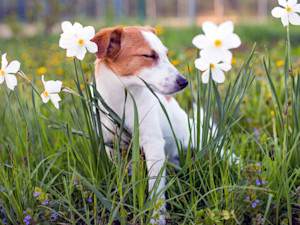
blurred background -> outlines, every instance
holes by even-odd
[[[213,21],[217,23],[227,20],[231,20],[236,24],[262,24],[267,23],[272,8],[278,5],[277,0],[213,0],[209,1],[203,0],[0,0],[0,28],[1,30],[0,37],[8,37],[18,30],[20,23],[27,25],[25,34],[30,34],[37,33],[36,24],[46,33],[55,32],[59,24],[64,20],[85,20],[106,26],[118,24],[127,25],[145,24],[178,27],[200,25],[207,20]],[[36,26],[29,26],[33,24]]]

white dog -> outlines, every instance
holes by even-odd
[[[164,105],[167,111],[177,138],[183,146],[187,147],[190,139],[190,133],[188,123],[188,117],[184,110],[179,106],[175,99],[169,96],[184,89],[187,86],[188,82],[168,60],[168,50],[156,35],[155,30],[149,27],[117,27],[104,29],[97,33],[93,41],[98,45],[97,60],[95,64],[96,87],[106,103],[122,118],[125,99],[125,87],[133,95],[138,109],[139,125],[140,134],[139,139],[140,147],[144,150],[149,176],[149,192],[152,190],[156,179],[163,166],[166,156],[169,156],[169,160],[174,160],[178,159],[178,150],[168,121],[157,99],[146,86],[142,80],[149,84],[152,89],[156,92],[160,100]],[[131,98],[127,98],[125,109],[125,125],[132,133],[134,125],[134,106]],[[102,116],[102,123],[109,129],[114,130],[115,126],[111,121]],[[103,131],[105,141],[110,141],[114,139],[113,135],[104,128]],[[161,191],[165,184],[165,171],[163,171],[162,177],[158,186],[157,193]],[[162,224],[166,224],[163,213],[158,220],[152,219],[150,223]],[[165,199],[164,193],[161,193],[161,198]],[[161,209],[165,211],[165,203]]]

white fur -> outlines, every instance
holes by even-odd
[[[178,158],[178,152],[170,126],[157,99],[142,82],[140,78],[144,80],[157,92],[162,93],[157,95],[167,110],[170,119],[177,138],[180,140],[183,146],[188,146],[190,135],[188,124],[188,118],[185,112],[173,98],[169,101],[160,94],[171,94],[180,90],[176,80],[180,74],[174,66],[169,61],[167,57],[167,50],[155,34],[150,32],[142,31],[142,34],[159,56],[158,63],[152,68],[142,70],[138,76],[120,77],[108,68],[102,63],[99,67],[98,76],[96,80],[97,89],[104,99],[107,104],[122,118],[125,97],[124,88],[126,87],[130,93],[134,96],[138,111],[140,137],[139,135],[140,146],[144,150],[149,176],[149,192],[151,192],[157,177],[163,166],[167,155],[172,159]],[[132,100],[128,96],[125,108],[125,126],[133,133],[134,115],[134,108]],[[157,193],[161,193],[160,198],[165,199],[164,193],[160,191],[164,188],[166,171],[164,170],[158,186]],[[102,123],[111,130],[115,130],[115,125],[109,120],[102,115]],[[105,129],[103,129],[104,137],[105,141],[113,140],[113,135]],[[161,215],[159,221],[151,220],[151,224],[165,224],[164,215]],[[165,211],[165,203],[160,210]]]

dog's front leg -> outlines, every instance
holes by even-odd
[[[140,142],[144,152],[146,160],[147,168],[149,176],[149,190],[152,200],[155,196],[156,201],[163,200],[163,203],[158,210],[153,213],[152,218],[150,222],[152,224],[160,224],[164,225],[166,223],[164,214],[166,210],[165,202],[165,195],[162,191],[165,185],[165,177],[166,173],[165,169],[162,170],[164,163],[166,158],[164,150],[165,141],[164,140],[159,126],[156,126],[157,129],[149,129],[149,126],[145,129],[140,129],[141,133],[140,138]],[[162,172],[161,178],[162,179],[158,180],[157,179],[161,172]],[[153,120],[150,126],[153,128]]]

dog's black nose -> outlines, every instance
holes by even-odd
[[[188,85],[188,80],[182,76],[181,75],[177,77],[176,81],[182,90],[184,88]]]

